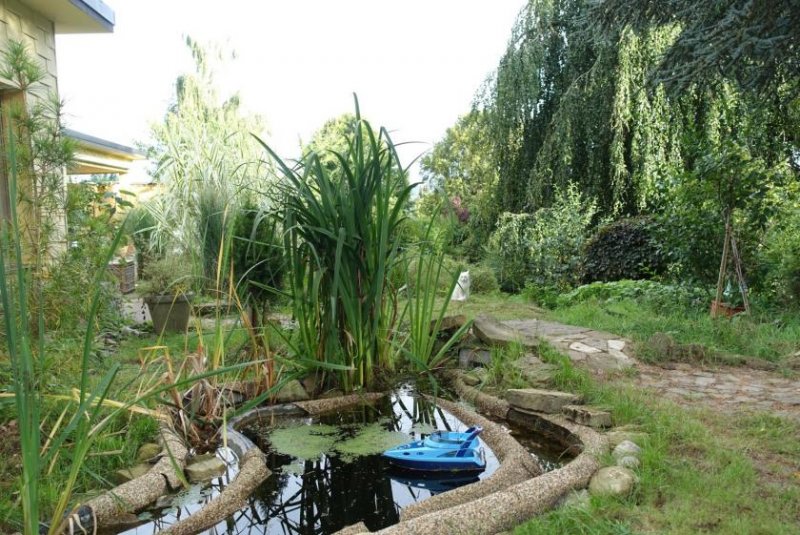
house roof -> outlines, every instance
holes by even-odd
[[[113,173],[122,174],[127,173],[134,161],[145,159],[145,155],[130,147],[73,130],[65,129],[65,135],[76,142],[77,146],[73,164],[68,171],[71,174],[106,174]]]
[[[56,34],[83,33],[112,33],[115,23],[115,15],[113,10],[101,0],[20,0],[54,22]]]

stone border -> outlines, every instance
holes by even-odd
[[[554,507],[560,498],[571,490],[585,488],[600,465],[599,458],[608,451],[607,440],[593,429],[570,422],[559,416],[514,411],[523,416],[515,416],[516,420],[530,429],[546,432],[564,444],[581,450],[576,458],[563,467],[536,477],[531,477],[473,500],[464,502],[456,489],[421,502],[420,506],[435,499],[438,507],[429,510],[419,507],[419,511],[425,510],[424,514],[405,516],[401,512],[401,521],[397,524],[376,532],[385,535],[473,534],[490,534],[511,530],[521,523]],[[457,371],[452,376],[456,390],[467,399],[472,399],[479,410],[494,414],[505,411],[506,415],[512,414],[505,401],[490,396],[464,384]],[[340,531],[347,534],[368,533],[357,524]],[[459,406],[446,401],[448,409]],[[467,489],[481,484],[476,483],[462,488]],[[449,495],[454,495],[453,501],[448,500]]]

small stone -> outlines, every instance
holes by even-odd
[[[571,492],[562,499],[560,504],[562,508],[588,509],[590,505],[590,497],[589,493],[585,488],[580,490]]]
[[[628,455],[622,457],[618,459],[616,465],[622,467],[627,468],[633,470],[640,468],[640,460],[634,456]]]
[[[308,400],[309,397],[303,385],[297,380],[291,380],[275,395],[275,402],[279,404],[282,403],[289,403],[291,402]]]
[[[579,424],[595,428],[604,428],[611,427],[612,423],[611,415],[609,412],[589,407],[572,405],[565,405],[562,410],[565,416],[570,420]]]
[[[630,456],[638,457],[641,453],[642,449],[638,445],[633,442],[629,440],[625,440],[617,445],[614,449],[612,453],[613,457],[618,460],[623,457]]]
[[[118,470],[114,472],[112,478],[116,484],[122,484],[137,478],[147,473],[152,467],[150,463],[141,463],[132,467]]]
[[[634,473],[627,468],[616,466],[602,468],[597,471],[590,481],[589,486],[589,490],[592,495],[601,495],[624,496],[629,494],[633,488],[636,482],[636,477]]]
[[[452,316],[446,316],[442,319],[439,330],[440,333],[445,333],[451,336],[461,327],[466,324],[467,320],[466,316],[462,315],[456,315]],[[436,319],[430,322],[430,331],[432,332],[436,324]]]
[[[468,372],[470,373],[465,373],[461,374],[461,378],[464,383],[469,386],[477,386],[482,381],[472,372]]]
[[[189,462],[185,469],[185,473],[190,482],[195,483],[208,481],[223,474],[226,469],[226,464],[214,454],[208,454],[196,457]]]
[[[630,441],[638,444],[645,443],[648,437],[647,433],[642,432],[638,427],[621,426],[607,432],[605,436],[611,448],[615,448],[619,444],[625,441]]]
[[[538,389],[510,389],[506,391],[506,399],[512,406],[536,412],[553,413],[560,413],[565,405],[575,404],[580,402],[580,398],[573,394],[564,392]]]
[[[148,462],[155,460],[162,452],[162,448],[159,444],[151,443],[145,443],[140,446],[137,453],[137,461]]]

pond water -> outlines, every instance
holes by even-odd
[[[500,466],[496,457],[484,442],[487,465],[486,470],[478,476],[453,475],[429,478],[393,470],[379,454],[384,450],[409,441],[422,439],[436,429],[463,431],[468,427],[451,414],[406,390],[401,390],[372,406],[365,405],[352,410],[315,417],[282,417],[271,423],[254,424],[242,430],[267,454],[267,462],[273,473],[252,495],[246,507],[214,528],[209,533],[328,534],[362,520],[372,532],[398,522],[400,509],[437,494],[490,476]],[[205,487],[195,487],[180,494],[173,503],[153,513],[152,521],[126,532],[131,535],[150,535],[197,510],[215,496],[235,476],[233,466],[228,474]],[[558,466],[557,452],[549,451],[540,443],[512,431],[548,470]]]

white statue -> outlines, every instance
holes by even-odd
[[[469,271],[465,271],[460,273],[457,283],[453,291],[451,298],[452,301],[466,301],[469,296],[470,288],[470,278]]]

